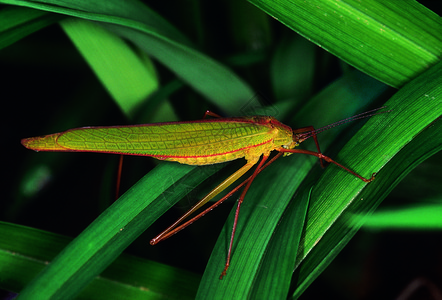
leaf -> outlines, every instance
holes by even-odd
[[[282,158],[260,174],[252,186],[241,209],[231,268],[221,283],[218,278],[225,262],[227,245],[232,224],[231,214],[209,263],[199,290],[199,298],[227,298],[250,297],[275,298],[298,297],[322,271],[346,244],[365,218],[403,177],[417,164],[440,148],[440,121],[434,121],[435,114],[440,114],[440,71],[429,67],[434,61],[426,61],[426,66],[416,59],[420,54],[427,59],[427,53],[439,53],[433,38],[428,37],[429,44],[423,44],[421,48],[408,45],[404,38],[414,42],[416,31],[404,32],[399,46],[393,40],[379,44],[377,37],[368,45],[370,57],[358,52],[357,41],[378,33],[353,30],[352,36],[333,34],[345,32],[346,28],[338,27],[340,18],[333,18],[334,23],[315,29],[319,37],[336,38],[342,57],[348,61],[354,59],[361,69],[389,83],[411,81],[422,69],[427,76],[407,85],[388,102],[390,113],[373,117],[340,154],[335,154],[363,122],[357,122],[325,132],[318,137],[322,150],[331,157],[367,177],[374,171],[380,170],[375,181],[366,186],[332,164],[324,171],[318,168],[317,159],[298,155]],[[171,164],[170,169],[155,170],[147,179],[157,185],[144,189],[142,182],[121,199],[129,203],[118,202],[107,211],[72,244],[56,260],[29,288],[42,294],[63,298],[73,297],[90,282],[152,221],[172,205],[154,193],[175,193],[174,187],[161,186],[174,180],[178,182],[176,193],[180,197],[210,175],[202,174],[208,167],[194,169],[178,180],[185,172],[180,165]],[[77,2],[89,8],[83,10],[72,1],[65,7],[63,2],[9,1],[18,4],[31,5],[92,20],[126,37],[133,46],[140,49],[154,45],[166,48],[173,61],[164,63],[177,63],[177,57],[190,59],[179,60],[189,69],[189,79],[184,83],[174,79],[162,87],[154,107],[146,104],[146,110],[155,109],[165,97],[198,78],[194,74],[199,63],[204,62],[187,39],[155,13],[135,1]],[[264,112],[272,111],[285,123],[297,128],[308,125],[322,126],[368,109],[381,106],[390,90],[372,78],[359,72],[352,71],[321,91],[308,102],[279,101],[277,106],[263,108]],[[53,117],[36,111],[26,114],[26,106],[16,109],[17,121],[32,132]],[[225,70],[208,67],[200,75],[225,80],[211,83],[220,87],[232,99],[242,93],[230,88],[239,82],[235,79],[217,74]],[[66,200],[74,188],[84,194],[85,202],[96,203],[88,190],[81,185],[72,184],[49,201],[80,207]],[[398,10],[397,15],[425,14],[429,19],[418,20],[425,26],[440,20],[418,5],[410,2],[403,2],[403,12]],[[275,94],[291,100],[296,97],[288,80],[275,85]],[[3,148],[20,153],[18,140],[24,135],[13,130],[6,130],[6,136],[11,138]],[[260,60],[263,66],[244,69],[248,75],[247,80],[252,83],[256,74],[266,76],[271,65]],[[62,120],[77,120],[85,114],[81,108],[74,112],[53,114]],[[284,70],[284,57],[289,59],[291,51],[281,51],[274,65],[277,70]],[[153,270],[151,276],[165,284],[173,285],[173,278]],[[391,53],[376,51],[376,47],[388,50],[390,46],[402,50],[392,59],[387,59]],[[248,98],[236,102],[229,109],[236,114],[247,104]],[[86,86],[80,99],[95,103],[94,95]],[[14,173],[17,163],[28,169],[28,160],[14,157]],[[46,157],[58,168],[64,168],[56,162],[70,158],[53,159],[54,153]],[[303,14],[314,16],[322,11],[313,6],[306,6],[312,11]],[[17,29],[28,22],[18,14],[18,23],[11,28]],[[318,87],[317,73],[305,85]],[[368,6],[360,11],[370,16],[373,2],[366,2]],[[293,71],[302,78],[305,69],[286,70],[289,77]],[[64,218],[55,207],[49,218]],[[223,107],[223,95],[219,93],[214,102]],[[410,57],[404,56],[403,47],[417,54]],[[20,77],[20,89],[31,84]],[[186,245],[202,261],[199,250]],[[16,206],[16,194],[14,189],[9,196]],[[346,53],[344,37],[348,39],[350,55]],[[109,108],[103,105],[97,114],[105,114]],[[385,13],[390,12],[394,4],[386,3]],[[30,153],[37,161],[45,154]],[[183,252],[183,247],[176,247],[177,256]],[[25,206],[29,211],[41,203]],[[32,105],[33,95],[23,106]],[[392,19],[388,13],[385,17],[393,27]],[[182,73],[176,72],[183,78],[187,76],[183,67]],[[128,224],[120,234],[119,230],[124,222]],[[328,28],[337,28],[342,31],[328,32]],[[26,219],[14,219],[17,223],[30,221]],[[64,95],[63,101],[75,97],[70,95]],[[305,221],[300,235],[300,224],[304,217]],[[45,111],[50,108],[36,101]],[[429,27],[432,35],[438,26]],[[9,275],[2,273],[2,283]],[[406,12],[410,5],[418,8]],[[362,219],[351,219],[356,213]],[[43,283],[40,291],[36,282]],[[278,80],[278,76],[271,74],[273,80]],[[337,78],[326,74],[328,80]],[[213,39],[221,39],[216,32]],[[275,42],[280,31],[276,30]],[[287,67],[294,65],[287,60]],[[204,245],[211,244],[204,238]],[[317,25],[306,22],[312,28]],[[403,66],[414,67],[411,71]],[[2,209],[3,215],[11,216]],[[279,1],[273,4],[278,9]],[[23,77],[27,72],[20,70]]]
[[[276,100],[283,100],[292,97],[297,101],[307,100],[312,96],[313,82],[315,64],[315,45],[300,36],[290,37],[284,38],[277,48],[271,63],[271,77]]]
[[[379,211],[364,219],[364,229],[370,229],[383,230],[387,229],[406,230],[442,230],[442,224],[440,216],[442,215],[442,206],[439,204],[428,204],[426,205],[422,205],[410,207],[402,209],[396,209],[391,211],[385,210]],[[351,218],[354,218],[353,222],[355,222],[362,216],[355,215]]]
[[[294,1],[248,0],[252,3],[299,34],[353,66],[379,80],[394,87],[400,87],[426,70],[438,61],[442,51],[442,21],[440,17],[415,1],[387,1],[370,0],[361,2],[356,0],[339,1],[335,0],[315,1]]]
[[[218,279],[225,262],[234,209],[231,213],[216,244],[201,283],[198,293],[197,298],[217,298],[221,299],[246,298],[254,295],[264,298],[272,297],[276,295],[286,297],[290,286],[291,276],[295,261],[298,247],[296,232],[297,221],[296,217],[302,217],[303,206],[310,200],[292,201],[293,195],[300,193],[308,197],[313,179],[305,179],[318,160],[314,157],[299,155],[292,155],[286,158],[281,158],[257,176],[248,193],[241,208],[237,231],[233,248],[233,253],[231,265],[226,277],[222,280]],[[308,105],[293,118],[300,127],[312,124],[313,120],[319,120],[327,125],[328,119],[337,120],[355,114],[357,110],[374,100],[385,91],[386,86],[358,72],[354,72],[351,76],[342,78],[325,90],[323,95],[319,95],[310,101]],[[323,151],[327,149],[336,137],[338,132],[342,132],[346,127],[338,127],[332,130],[322,133],[319,139]],[[267,279],[266,270],[284,262],[291,272],[284,271],[275,276],[273,280]],[[318,111],[309,107],[320,107],[332,102],[335,110],[327,110],[326,118],[322,119],[318,115]],[[294,241],[292,245],[282,248],[277,243],[283,240]],[[359,83],[360,89],[350,91],[349,89],[355,82]],[[286,228],[281,228],[282,224],[287,224]],[[273,255],[267,255],[272,250]],[[292,256],[286,256],[288,251]],[[287,215],[288,220],[283,221]]]
[[[392,112],[371,119],[363,129],[359,131],[339,154],[337,160],[357,168],[379,170],[375,181],[363,187],[353,180],[341,181],[335,174],[340,171],[335,168],[328,168],[313,192],[305,229],[305,237],[303,241],[303,251],[298,254],[298,261],[295,271],[299,276],[296,282],[292,283],[296,286],[295,296],[298,297],[339,252],[360,227],[363,221],[347,224],[350,215],[356,213],[371,213],[402,178],[407,174],[420,162],[442,149],[441,139],[437,136],[442,112],[441,98],[442,94],[441,76],[442,72],[442,63],[435,66],[408,84],[402,89],[385,104]],[[365,130],[371,125],[373,130]]]
[[[118,299],[130,297],[132,299],[145,299],[182,298],[193,299],[199,280],[195,274],[157,263],[128,255],[122,255],[105,270],[100,276],[95,278],[87,288],[79,295],[78,299]],[[1,274],[8,274],[8,278],[3,278],[2,287],[8,290],[18,292],[36,276],[72,239],[67,237],[27,227],[4,222],[0,222],[0,266]],[[172,289],[159,278],[162,273],[174,279],[174,289]]]
[[[96,21],[107,29],[128,40],[169,68],[179,77],[208,99],[223,109],[230,115],[234,115],[239,108],[247,103],[255,101],[253,97],[253,92],[247,84],[229,69],[195,49],[185,37],[166,21],[140,2],[132,0],[122,2],[117,0],[111,0],[104,2],[93,2],[84,0],[56,1],[51,2],[43,1],[28,1],[2,0],[1,3],[23,6],[55,13]]]
[[[140,106],[145,99],[158,89],[159,82],[152,63],[147,56],[139,57],[123,40],[99,26],[91,22],[72,18],[68,18],[59,23],[84,57],[125,115],[130,118]]]
[[[232,260],[232,265],[226,278],[221,281],[215,276],[221,271],[225,257],[233,213],[233,210],[220,236],[203,277],[197,297],[226,299],[247,297],[259,290],[274,289],[275,284],[262,287],[257,280],[261,275],[260,270],[267,270],[261,264],[274,264],[279,257],[276,253],[271,261],[264,259],[277,224],[282,221],[282,213],[290,200],[300,203],[305,201],[304,197],[311,195],[306,221],[294,268],[296,273],[291,284],[291,290],[295,290],[296,298],[315,279],[344,246],[360,225],[350,228],[341,221],[347,214],[350,209],[362,209],[357,205],[363,199],[364,211],[369,211],[374,209],[398,181],[396,177],[386,179],[383,169],[392,164],[402,174],[409,172],[409,167],[403,164],[403,169],[394,164],[405,159],[400,150],[408,144],[422,145],[418,137],[432,134],[421,132],[442,115],[441,95],[442,62],[434,67],[410,83],[388,101],[385,105],[391,112],[371,118],[336,157],[337,161],[367,177],[374,172],[379,173],[374,182],[367,184],[333,165],[329,166],[319,181],[315,182],[312,192],[296,189],[311,168],[311,160],[305,158],[301,163],[290,157],[293,161],[285,166],[281,163],[274,167],[279,169],[266,176],[268,170],[263,171],[251,188],[246,200],[255,198],[255,203],[249,207],[242,208],[240,221],[238,227]],[[309,177],[305,181],[304,189],[311,189],[307,183],[315,179]],[[433,145],[421,147],[421,151],[431,151]],[[441,139],[435,138],[437,147],[442,148]],[[291,234],[291,229],[286,231],[279,229],[280,234]],[[291,274],[282,279],[281,283],[292,279]],[[420,152],[419,159],[428,157]],[[321,105],[311,101],[310,105]],[[291,199],[296,192],[297,197]],[[339,108],[344,109],[344,105]]]
[[[19,299],[32,299],[36,297],[56,299],[71,299],[77,295],[116,258],[135,239],[151,224],[166,211],[188,191],[187,186],[180,180],[176,186],[171,185],[186,175],[186,184],[196,185],[217,170],[217,168],[210,168],[204,172],[199,172],[196,167],[166,163],[160,165],[150,172],[111,206],[74,240],[28,285],[20,293]]]
[[[24,37],[62,19],[62,17],[57,15],[49,15],[44,12],[32,9],[20,7],[7,7],[0,10],[0,49],[4,48],[14,43]]]

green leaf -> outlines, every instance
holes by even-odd
[[[127,255],[120,255],[100,276],[95,278],[91,283],[77,298],[82,299],[120,299],[124,298],[139,299],[159,299],[170,298],[193,299],[195,294],[199,279],[195,274],[157,263]],[[4,222],[0,222],[0,268],[1,274],[8,274],[8,278],[3,278],[1,287],[18,292],[27,284],[44,268],[50,263],[53,259],[72,239],[67,237],[27,227]],[[161,274],[166,274],[170,278],[174,278],[174,289],[170,289],[169,285],[161,279]]]
[[[110,207],[61,252],[25,289],[21,291],[19,299],[34,299],[38,297],[46,299],[70,299],[74,297],[109,265],[135,239],[152,223],[179,200],[188,191],[187,184],[196,185],[217,170],[217,168],[210,168],[201,173],[195,167],[166,163],[160,165],[149,173]],[[181,180],[173,187],[174,182],[186,175],[186,185]]]
[[[170,24],[140,2],[134,1],[127,1],[111,0],[104,2],[94,2],[84,0],[68,1],[28,1],[2,0],[1,3],[23,6],[50,12],[57,13],[99,22],[100,25],[135,44],[141,49],[169,68],[179,77],[208,99],[223,109],[230,115],[234,115],[240,107],[253,100],[253,92],[247,84],[229,69],[195,49],[186,38],[182,35]]]
[[[217,242],[202,280],[197,298],[231,299],[236,298],[244,298],[254,295],[265,298],[272,297],[276,295],[286,297],[289,289],[298,247],[304,248],[302,244],[298,246],[299,240],[296,232],[301,229],[297,222],[298,218],[302,218],[302,211],[310,200],[292,201],[293,194],[300,193],[308,197],[312,183],[318,178],[305,180],[313,166],[317,164],[317,158],[303,155],[292,155],[286,158],[281,158],[257,176],[248,193],[241,208],[237,231],[233,248],[233,253],[231,265],[226,277],[222,280],[218,279],[225,262],[234,209],[230,215]],[[365,105],[373,101],[385,91],[386,86],[358,72],[353,72],[352,76],[342,78],[308,103],[314,107],[321,107],[332,102],[335,109],[327,111],[326,117],[323,121],[317,111],[307,106],[293,118],[300,127],[309,125],[316,121],[325,126],[330,119],[335,121],[353,115]],[[338,132],[342,132],[346,127],[341,126],[325,132],[318,137],[323,151],[327,149],[336,138]],[[267,269],[285,264],[280,273],[271,280],[267,278]],[[283,248],[277,244],[284,240],[294,243]],[[352,90],[348,88],[359,82],[359,89]],[[283,229],[282,224],[288,224]]]
[[[400,87],[439,61],[442,51],[442,21],[440,17],[415,1],[389,1],[369,0],[365,1],[351,0],[346,1],[330,0],[316,1],[248,0],[273,17],[309,40],[367,74],[394,87]]]
[[[273,234],[272,239],[269,243],[268,250],[263,258],[263,262],[260,269],[251,295],[256,299],[281,299],[286,297],[290,288],[291,278],[293,273],[293,269],[296,259],[296,253],[301,250],[298,248],[303,246],[299,244],[302,237],[304,225],[310,197],[306,195],[299,203],[291,200]],[[301,192],[309,194],[312,191],[305,187],[300,187]],[[268,274],[273,274],[273,276],[268,276]]]
[[[59,23],[94,71],[97,76],[119,106],[125,115],[130,118],[145,99],[158,89],[159,82],[152,63],[147,56],[139,57],[123,40],[99,26],[91,22],[72,18],[68,18]]]
[[[442,212],[442,204],[428,204],[426,205],[422,205],[388,211],[389,210],[384,210],[376,212],[372,215],[364,219],[364,229],[372,229],[383,230],[387,229],[406,230],[442,230],[442,224],[441,218]],[[354,217],[356,220],[362,216],[356,215]]]
[[[297,297],[315,279],[344,246],[360,225],[350,228],[341,221],[347,214],[350,209],[362,209],[357,204],[363,203],[365,211],[373,210],[398,181],[396,177],[386,179],[387,172],[382,172],[388,165],[405,159],[400,150],[408,144],[422,145],[417,137],[428,134],[422,131],[442,115],[441,97],[442,93],[442,62],[410,83],[388,101],[385,105],[391,112],[371,118],[336,157],[337,161],[354,170],[363,176],[368,177],[374,172],[379,173],[374,182],[367,184],[333,165],[329,166],[319,181],[315,183],[311,193],[304,191],[310,188],[309,182],[315,181],[312,177],[305,178],[304,190],[296,189],[309,171],[313,160],[300,158],[284,158],[295,160],[288,164],[280,161],[270,168],[275,167],[278,171],[265,170],[256,180],[246,198],[255,200],[252,206],[241,208],[241,217],[238,226],[232,259],[232,265],[226,278],[221,281],[216,278],[221,271],[226,252],[233,213],[233,210],[219,239],[203,278],[198,294],[198,298],[217,298],[221,299],[244,298],[264,289],[275,289],[275,284],[263,287],[255,280],[261,277],[260,270],[267,270],[260,264],[274,264],[280,256],[274,254],[273,261],[264,259],[277,225],[281,220],[282,213],[290,200],[300,203],[306,201],[305,197],[309,197],[309,207],[296,261],[292,267],[298,272],[291,283],[291,288]],[[433,144],[427,147],[421,147],[422,151],[434,153]],[[404,164],[403,169],[397,168],[403,175],[411,170]],[[333,102],[337,109],[345,109],[345,99],[341,105]],[[435,138],[437,147],[442,148],[441,139]],[[285,231],[278,229],[285,234],[291,234],[291,227]],[[292,279],[291,274],[285,277],[285,282]],[[429,156],[420,154],[421,160]],[[321,105],[320,103],[308,102],[312,105]],[[321,146],[325,143],[321,135]],[[372,196],[375,191],[380,196]],[[296,192],[297,197],[291,199]]]
[[[298,102],[302,102],[308,99],[312,96],[314,71],[315,67],[315,45],[300,36],[293,37],[285,37],[278,46],[275,54],[271,63],[271,78],[276,100],[282,100],[293,97]]]
[[[312,36],[299,29],[301,33],[356,66],[361,70],[394,86],[406,85],[386,104],[391,112],[371,118],[338,155],[339,150],[359,128],[361,121],[334,128],[318,136],[321,149],[332,158],[366,177],[378,171],[375,182],[364,184],[333,164],[320,170],[316,158],[294,155],[280,159],[260,174],[249,191],[241,209],[230,270],[222,282],[218,278],[224,266],[233,215],[229,217],[207,267],[198,292],[199,298],[277,298],[298,297],[346,245],[367,216],[414,166],[440,149],[441,81],[440,66],[431,66],[440,55],[440,18],[414,2],[386,3],[381,11],[376,11],[381,2],[327,1],[289,3],[280,1],[272,3],[277,11],[301,3],[300,9],[291,12],[287,21],[303,23]],[[34,64],[47,67],[41,53],[50,56],[58,52],[51,47],[39,53],[29,43],[36,44],[33,37],[11,49],[16,60],[20,48],[20,64],[12,65],[7,54],[5,67],[17,85],[4,84],[11,94],[3,94],[4,99],[20,99],[21,106],[16,108],[14,126],[5,121],[4,157],[8,157],[5,172],[23,180],[25,171],[32,168],[31,160],[42,162],[47,159],[46,169],[35,168],[38,178],[22,189],[23,185],[6,182],[5,186],[14,186],[2,202],[0,211],[6,220],[39,228],[46,226],[72,226],[74,236],[90,223],[79,218],[70,224],[60,206],[80,208],[96,218],[97,197],[112,198],[96,194],[70,178],[83,178],[85,168],[64,164],[73,157],[89,158],[89,154],[26,153],[19,143],[20,138],[36,134],[53,133],[47,126],[59,118],[56,131],[81,126],[88,111],[97,116],[105,115],[113,108],[98,101],[103,91],[91,89],[89,84],[76,86],[73,94],[60,93],[50,81],[40,81],[40,73],[24,79]],[[140,49],[175,72],[182,80],[160,73],[166,83],[140,107],[139,118],[169,122],[171,116],[161,117],[156,111],[170,111],[163,100],[179,90],[174,109],[185,111],[180,103],[181,95],[197,98],[187,87],[202,88],[212,101],[229,113],[237,115],[249,104],[251,89],[229,70],[196,50],[187,39],[172,26],[139,2],[110,0],[106,2],[67,1],[0,1],[55,12],[29,18],[20,12],[8,23],[1,23],[0,34],[17,31],[16,40],[32,31],[42,18],[71,16],[91,20],[124,38],[137,54]],[[381,105],[393,91],[374,79],[345,65],[345,75],[327,87],[327,83],[337,79],[336,70],[326,68],[317,57],[313,62],[313,50],[305,44],[306,54],[292,43],[283,44],[279,37],[292,32],[257,13],[257,24],[269,22],[271,43],[257,54],[253,53],[243,60],[244,54],[236,52],[226,61],[239,61],[237,70],[265,94],[272,89],[279,103],[261,109],[265,115],[269,112],[295,129],[309,125],[322,126]],[[37,292],[46,297],[70,299],[98,281],[104,297],[113,290],[102,285],[106,267],[142,232],[177,200],[212,173],[211,167],[188,169],[177,164],[165,163],[156,169],[104,213],[70,245],[23,291],[24,297],[35,298]],[[165,259],[190,262],[206,261],[202,248],[211,248],[210,239],[215,230],[205,235],[197,235],[203,246],[194,246],[194,240],[185,238],[186,242]],[[187,28],[189,21],[170,18],[174,24],[184,25],[183,30],[199,32],[201,49],[213,49],[212,41],[229,46],[229,36],[212,30],[206,21],[198,28]],[[175,279],[164,270],[147,268],[143,263],[141,271],[165,286],[173,286]],[[207,104],[195,101],[182,115],[191,116],[194,107],[207,110]],[[121,121],[120,114],[114,119],[92,119],[97,126]],[[113,177],[112,164],[108,164],[96,178]],[[392,29],[383,33],[374,30],[380,18]],[[23,277],[23,285],[31,278],[22,267],[12,278]],[[157,252],[140,239],[142,255]],[[239,30],[238,38],[246,39],[245,44],[252,45],[253,36]],[[46,94],[57,95],[56,104],[46,105]],[[67,55],[65,72],[73,73],[71,56]],[[72,175],[68,180],[60,179],[56,168]],[[2,272],[0,283],[11,282],[10,273]],[[213,212],[209,219],[211,230],[220,222],[211,220],[218,214]],[[45,207],[45,219],[34,211],[39,206]],[[34,91],[30,96],[16,97],[25,89]],[[340,13],[347,22],[344,27],[334,13]],[[5,262],[14,261],[14,256],[5,251]],[[185,234],[204,227],[196,225],[188,229]],[[340,64],[330,55],[325,55],[335,66]],[[78,197],[70,197],[74,189],[83,193]],[[24,191],[41,196],[37,198],[22,195]],[[295,67],[306,60],[312,62],[302,67]],[[268,53],[276,53],[271,64],[269,58]],[[87,173],[98,167],[94,164],[87,168]],[[143,175],[146,166],[137,163]],[[194,289],[194,280],[189,280],[189,289]],[[190,12],[198,17],[205,11]],[[403,30],[403,23],[410,27],[410,31]],[[183,254],[185,249],[191,249],[192,254]],[[363,19],[355,18],[341,7]],[[208,43],[204,39],[208,35],[213,39]],[[21,77],[13,77],[16,68]],[[310,92],[317,95],[307,101]],[[216,55],[226,55],[223,48]],[[55,197],[45,197],[54,190]],[[373,22],[363,25],[364,18]],[[360,52],[360,41],[366,44]],[[19,30],[29,25],[32,30]],[[180,13],[186,20],[190,14]],[[417,19],[423,27],[416,28]],[[240,162],[227,168],[233,170]],[[127,276],[137,276],[135,270]],[[86,107],[76,106],[85,101]],[[423,72],[416,81],[409,82]],[[213,185],[203,184],[208,189]]]
[[[312,194],[305,230],[305,236],[303,242],[303,251],[298,254],[298,261],[295,271],[299,275],[297,282],[293,282],[296,298],[315,279],[345,245],[362,224],[362,220],[348,224],[348,218],[355,213],[371,213],[402,178],[407,174],[419,163],[438,151],[442,150],[440,132],[442,109],[441,101],[442,91],[442,62],[435,66],[408,84],[402,89],[385,104],[391,112],[371,119],[364,128],[360,130],[339,154],[337,160],[357,169],[370,169],[378,173],[375,181],[365,186],[352,179],[346,174],[342,174],[343,178],[335,174],[342,171],[330,167],[321,178]]]
[[[60,20],[64,17],[56,15],[51,15],[41,11],[22,7],[7,7],[0,10],[0,49],[8,46],[12,44],[26,36]]]

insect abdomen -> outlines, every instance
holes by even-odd
[[[33,142],[24,144],[27,148],[43,151],[68,151],[97,152],[152,156],[159,159],[176,161],[188,164],[208,164],[219,163],[236,159],[246,155],[247,149],[270,142],[269,128],[264,125],[238,119],[237,121],[218,119],[214,120],[205,120],[194,122],[179,122],[129,126],[115,127],[94,127],[73,129],[60,133],[47,136],[25,139]]]

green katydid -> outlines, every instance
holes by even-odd
[[[125,126],[95,127],[87,127],[72,129],[63,132],[37,137],[28,138],[21,141],[26,148],[38,151],[85,152],[109,153],[126,155],[149,156],[162,160],[171,161],[192,165],[207,165],[226,162],[242,158],[246,158],[246,164],[217,186],[180,218],[168,228],[150,241],[153,245],[171,236],[189,225],[223,202],[241,187],[245,186],[238,200],[226,263],[220,278],[224,277],[230,264],[233,242],[241,204],[250,186],[257,174],[281,156],[286,156],[296,153],[308,154],[318,157],[323,167],[323,160],[336,165],[367,183],[374,180],[375,173],[369,178],[365,178],[321,153],[316,135],[321,132],[344,123],[372,116],[384,112],[375,112],[385,107],[381,107],[348,118],[321,128],[315,129],[311,126],[293,130],[272,117],[262,116],[222,118],[215,114],[209,112],[205,113],[218,118],[184,122],[172,122]],[[191,219],[184,222],[189,216],[193,214],[205,204],[241,177],[257,163],[258,165],[251,176],[210,207]],[[304,141],[313,136],[318,152],[294,148]],[[267,162],[270,154],[274,149],[279,153]]]

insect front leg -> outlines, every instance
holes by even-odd
[[[307,133],[311,133],[311,135],[313,138],[316,145],[316,147],[318,151],[318,153],[322,154],[317,137],[316,133],[316,129],[312,126],[306,126],[308,127],[297,128],[299,129],[294,129],[293,132],[295,134]],[[318,156],[321,166],[322,167],[324,168],[325,166],[321,157]],[[300,142],[304,141],[302,140],[298,141]]]
[[[330,157],[326,156],[320,152],[316,152],[307,150],[299,149],[287,149],[281,148],[276,150],[282,152],[296,153],[300,153],[315,156],[319,158],[319,159],[323,159],[328,162],[336,165],[341,168],[357,177],[363,181],[368,183],[369,182],[373,181],[375,178],[376,173],[373,173],[371,177],[369,179],[365,178],[353,171],[344,166],[330,158]]]

